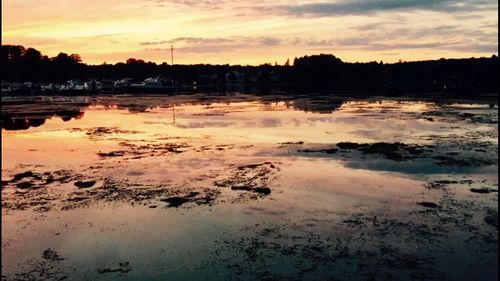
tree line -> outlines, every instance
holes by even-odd
[[[498,57],[494,55],[488,58],[445,59],[385,64],[381,62],[355,63],[348,63],[330,54],[324,54],[300,57],[283,65],[264,64],[259,66],[221,65],[198,64],[192,65],[170,65],[166,63],[158,64],[130,57],[127,61],[113,64],[90,65],[83,62],[78,54],[59,53],[55,58],[44,55],[38,50],[17,45],[2,45],[2,81],[63,82],[72,79],[118,79],[128,77],[138,81],[160,75],[168,76],[176,81],[189,82],[199,81],[201,77],[216,77],[223,80],[227,72],[237,71],[245,74],[245,82],[274,86],[278,85],[284,88],[300,90],[328,90],[389,93],[412,92],[498,92]]]

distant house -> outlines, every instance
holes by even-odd
[[[148,88],[157,88],[162,87],[162,84],[160,80],[159,82],[159,79],[149,77],[151,78],[146,78],[143,83],[142,82],[143,87]]]
[[[11,93],[12,91],[11,85],[10,83],[6,83],[2,82],[1,85],[1,92],[4,93]]]
[[[125,79],[121,79],[114,82],[114,88],[117,89],[125,89],[130,86],[133,79],[131,78],[123,78]]]

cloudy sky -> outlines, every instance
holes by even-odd
[[[257,64],[277,62],[282,65],[287,59],[308,54],[331,53],[347,62],[381,60],[387,62],[458,57],[487,56],[498,53],[498,0],[492,0],[314,0],[271,0],[255,1],[231,0],[102,0],[98,1],[78,0],[2,0],[2,44],[18,44],[35,48],[52,57],[60,52],[80,54],[85,62],[94,64],[113,63],[132,57],[157,62],[170,61],[170,45],[175,45],[174,63],[184,64],[201,63]]]

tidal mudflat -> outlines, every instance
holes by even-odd
[[[497,98],[459,99],[371,97],[365,98],[298,95],[261,96],[232,94],[227,95],[126,96],[13,98],[4,100],[2,110],[2,280],[496,280],[498,272],[498,113]]]

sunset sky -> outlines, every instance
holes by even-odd
[[[494,0],[364,0],[350,1],[292,0],[234,1],[220,0],[105,0],[97,1],[75,0],[2,0],[2,44],[13,44],[33,47],[50,56],[54,56],[61,52],[80,54],[84,62],[93,64],[114,63],[132,57],[157,62],[170,62],[170,45],[174,45],[175,51],[174,58],[176,64],[208,63],[251,64],[274,63],[283,64],[287,59],[310,54],[331,53],[347,62],[381,60],[387,62],[459,57],[488,56],[498,53],[498,1]]]

